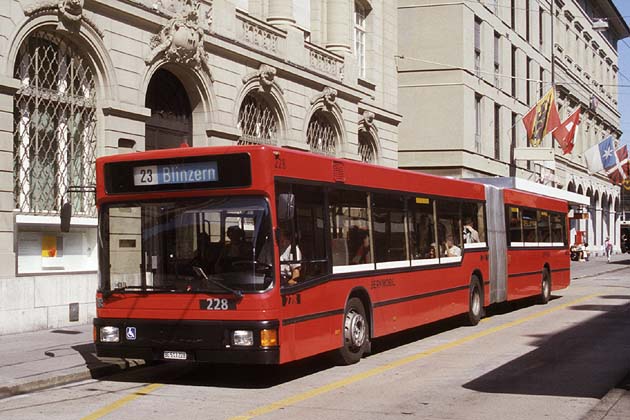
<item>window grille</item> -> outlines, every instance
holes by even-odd
[[[15,94],[14,121],[14,196],[16,208],[21,212],[36,214],[58,214],[63,203],[70,200],[73,206],[73,213],[88,216],[95,216],[94,198],[88,193],[69,194],[70,187],[91,187],[95,186],[96,118],[95,108],[96,97],[94,76],[85,57],[70,43],[55,34],[41,31],[31,36],[21,47],[15,67],[15,77],[21,81],[21,86]]]
[[[237,127],[241,130],[242,134],[239,140],[238,144],[268,144],[273,145],[277,144],[278,132],[278,119],[277,114],[269,105],[265,100],[255,93],[249,93],[246,97],[241,105]]]
[[[337,134],[335,129],[322,110],[318,110],[312,116],[307,129],[307,143],[310,147],[311,151],[317,153],[334,156],[336,151]]]
[[[368,163],[375,163],[376,156],[376,152],[374,143],[371,135],[362,131],[359,135],[359,140],[358,151],[361,161]]]

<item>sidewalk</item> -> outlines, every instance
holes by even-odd
[[[96,357],[92,336],[92,324],[49,330],[0,336],[0,399],[45,388],[108,375],[133,367],[143,365],[144,361],[116,359],[100,359]],[[584,420],[616,420],[627,419],[630,412],[630,374],[615,388],[610,391],[588,414]],[[626,255],[614,255],[611,263],[607,264],[604,256],[593,257],[587,262],[571,262],[571,280],[585,278],[630,267],[630,258]]]
[[[97,359],[92,337],[92,324],[64,328],[0,336],[0,398],[34,391],[45,388],[112,374],[128,368],[144,364],[144,361],[116,359]]]

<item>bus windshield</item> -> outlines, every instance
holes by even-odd
[[[273,282],[271,221],[267,201],[261,197],[214,197],[212,198],[123,203],[104,206],[101,211],[100,230],[101,271],[100,290],[105,294],[130,292],[157,293],[171,292],[186,293],[240,293],[266,290]]]

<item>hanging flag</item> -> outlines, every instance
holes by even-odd
[[[623,183],[624,179],[628,178],[628,162],[629,164],[628,155],[628,150],[626,145],[625,145],[616,150],[617,164],[613,167],[606,171],[607,175],[613,184],[617,185],[621,185]]]
[[[581,107],[579,105],[576,110],[552,132],[553,137],[559,144],[563,151],[563,154],[570,154],[574,146],[574,140],[577,127],[580,122]]]
[[[537,103],[533,108],[528,111],[523,118],[523,121],[527,134],[528,143],[533,147],[539,147],[544,137],[559,126],[560,120],[554,97],[554,90],[552,87]]]
[[[607,171],[617,165],[618,162],[614,147],[614,141],[612,136],[610,136],[596,145],[586,150],[584,154],[586,165],[589,171],[595,173],[603,170]]]

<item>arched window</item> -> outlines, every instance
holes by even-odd
[[[30,36],[20,48],[15,66],[15,77],[21,81],[21,88],[15,93],[14,130],[14,184],[15,205],[18,210],[27,213],[54,214],[59,213],[62,203],[71,199],[74,214],[94,215],[95,211],[92,195],[84,193],[69,194],[69,189],[95,186],[96,115],[95,111],[96,97],[94,76],[87,59],[72,43],[54,33],[39,31]]]
[[[153,150],[179,147],[183,142],[192,145],[192,132],[193,128],[191,102],[184,86],[178,78],[168,70],[160,68],[153,75],[148,86],[145,102],[145,106],[151,110],[151,116],[145,124],[145,150]]]
[[[361,161],[368,163],[376,163],[376,148],[372,137],[369,133],[364,131],[359,131],[358,141],[359,139],[358,151]]]
[[[242,133],[238,144],[269,144],[276,145],[279,131],[278,113],[272,108],[267,100],[260,94],[256,92],[251,92],[244,99],[239,111],[238,126]]]
[[[324,110],[320,109],[314,113],[309,122],[307,130],[307,144],[309,145],[312,152],[334,156],[336,153],[336,145],[338,136],[334,126]]]

